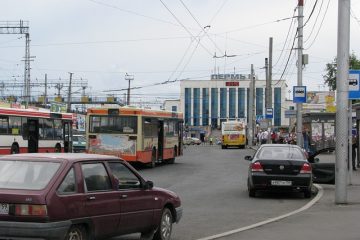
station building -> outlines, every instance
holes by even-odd
[[[180,101],[179,110],[184,113],[184,125],[192,127],[205,126],[215,128],[220,128],[222,122],[232,120],[244,120],[248,122],[249,113],[250,79],[251,75],[233,74],[212,74],[209,80],[182,80],[180,83]],[[284,80],[272,80],[272,103],[273,113],[272,126],[280,126],[284,124],[288,124],[288,119],[285,123],[285,111],[287,108],[286,100],[287,86]],[[265,96],[266,80],[262,80],[255,77],[255,112],[257,121],[265,117]]]

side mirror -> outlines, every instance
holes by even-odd
[[[314,163],[319,163],[320,162],[319,158],[314,158]]]
[[[145,190],[149,190],[153,188],[154,187],[154,183],[151,181],[146,181],[144,187]]]
[[[253,159],[251,156],[245,156],[244,159],[250,161]]]

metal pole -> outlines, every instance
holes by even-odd
[[[273,118],[271,119],[269,119],[269,133],[271,133],[272,132],[273,120],[275,114],[273,106],[272,95],[272,61],[273,43],[273,39],[274,38],[270,37],[269,42],[269,57],[268,74],[268,79],[269,83],[267,87],[268,87],[268,93],[269,107],[273,109]],[[267,138],[270,140],[271,138],[272,137]],[[270,134],[269,136],[271,136]]]
[[[348,177],[348,184],[351,185],[352,185],[352,168],[353,170],[352,160],[353,156],[352,155],[352,102],[350,99],[348,102],[348,110],[349,108],[348,115],[348,138],[348,157],[349,155],[348,162],[348,168],[349,172]]]
[[[254,84],[254,73],[253,64],[251,64],[251,69],[250,84],[249,89],[250,87],[249,96],[249,106],[248,127],[248,137],[249,141],[248,142],[249,146],[253,146],[254,144],[254,124],[253,120],[254,118],[253,114],[254,98],[254,90],[253,92]]]
[[[347,120],[348,112],[348,87],[349,53],[350,31],[350,0],[338,0],[338,21],[337,66],[336,84],[337,88],[336,111],[336,153],[335,176],[335,204],[342,204],[347,203],[347,176],[348,172],[347,168],[348,150],[348,118]]]
[[[71,110],[71,91],[72,81],[72,77],[73,73],[70,72],[69,74],[70,74],[69,84],[68,91],[67,107],[67,112],[69,112],[70,114]]]
[[[45,74],[45,85],[44,100],[44,105],[47,105],[47,74]]]
[[[298,0],[298,63],[297,84],[298,86],[302,86],[302,69],[303,63],[302,65],[303,45],[303,12],[304,0]],[[298,103],[296,104],[297,110],[296,133],[297,143],[298,146],[303,147],[302,125],[302,103]]]
[[[134,79],[133,76],[129,75],[126,73],[125,78],[125,80],[128,80],[128,84],[127,97],[127,105],[130,105],[130,81]]]

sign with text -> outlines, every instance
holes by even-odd
[[[293,89],[293,102],[296,103],[306,103],[306,86],[294,86]]]
[[[239,86],[239,82],[226,82],[225,85],[228,86]]]
[[[273,117],[273,108],[266,108],[266,119],[272,119]]]
[[[360,99],[360,90],[359,86],[360,74],[360,70],[349,70],[349,76],[348,80],[349,84],[349,99]]]

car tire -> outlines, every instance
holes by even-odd
[[[156,164],[156,150],[154,147],[152,151],[151,162],[150,162],[146,165],[150,168],[155,168]]]
[[[250,187],[249,178],[248,180],[248,184],[247,182],[248,188],[248,193],[249,197],[254,198],[256,197],[256,190],[255,189]]]
[[[304,198],[311,198],[312,193],[311,190],[312,189],[308,189],[304,191]]]
[[[18,154],[20,152],[19,149],[18,145],[17,144],[13,144],[11,148],[11,154]]]
[[[170,240],[171,236],[173,220],[173,217],[171,212],[168,208],[164,208],[159,225],[156,232],[155,233],[153,240]]]
[[[86,230],[83,225],[73,225],[69,230],[64,240],[88,240],[88,238]]]

